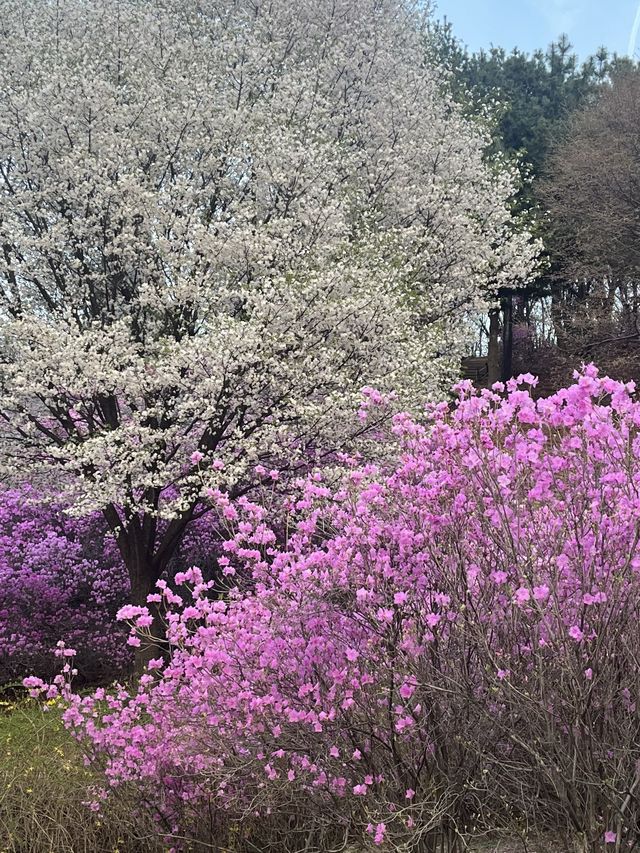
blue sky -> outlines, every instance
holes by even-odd
[[[585,58],[603,44],[613,51],[626,55],[635,21],[637,30],[640,23],[640,0],[437,0],[436,17],[447,16],[453,25],[455,34],[471,49],[488,48],[492,44],[510,49],[516,46],[527,51],[546,46],[562,32],[567,33],[581,59]],[[640,60],[640,33],[636,41],[635,57]]]

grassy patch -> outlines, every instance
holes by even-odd
[[[101,782],[95,773],[84,766],[80,748],[65,730],[55,705],[45,710],[35,701],[11,701],[0,696],[0,853],[160,853],[164,849],[155,836],[153,824],[144,813],[137,814],[139,805],[122,795],[110,798],[100,814],[91,811],[85,803],[93,799],[92,788]]]
[[[0,693],[0,853],[166,853],[168,847],[157,838],[157,828],[138,801],[121,790],[109,797],[98,815],[85,804],[93,799],[92,788],[103,783],[97,772],[84,766],[80,747],[64,729],[58,708],[53,703],[45,709],[36,701],[3,699]],[[236,840],[239,846],[219,846],[202,827],[208,840],[185,839],[185,851],[217,851],[221,853],[283,849],[269,845],[264,845],[254,837],[253,830],[260,836],[260,827],[246,827]],[[547,839],[539,844],[499,841],[471,844],[470,853],[554,853],[568,849],[555,839]],[[361,853],[362,847],[348,847],[344,853]],[[302,841],[295,849],[307,849]],[[311,849],[326,849],[315,845]]]

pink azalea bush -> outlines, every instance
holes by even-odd
[[[32,691],[67,692],[66,722],[84,742],[90,759],[105,768],[110,786],[135,785],[174,833],[242,847],[245,838],[263,850],[327,849],[345,839],[362,849],[445,850],[487,830],[522,831],[531,826],[577,838],[583,851],[634,849],[640,829],[640,406],[632,386],[601,378],[592,366],[551,398],[534,400],[529,375],[478,394],[463,382],[456,405],[429,406],[424,422],[396,415],[389,440],[398,443],[397,463],[390,471],[346,461],[340,482],[330,484],[318,473],[305,482],[289,508],[287,542],[279,544],[262,507],[245,500],[231,506],[221,494],[213,496],[229,527],[221,565],[231,589],[221,597],[195,568],[179,574],[180,595],[161,582],[150,603],[164,610],[171,656],[153,661],[136,689],[73,696],[61,675],[52,688],[30,679]],[[133,625],[133,643],[150,641],[150,617],[146,609],[128,606],[120,614]],[[251,574],[251,584],[232,587],[240,569]]]

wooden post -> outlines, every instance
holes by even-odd
[[[512,377],[513,367],[513,298],[511,293],[504,295],[502,302],[503,324],[502,348],[501,380],[505,382]]]
[[[501,373],[500,367],[501,363],[500,342],[500,313],[499,309],[492,309],[489,314],[489,330],[488,353],[488,386],[491,387],[494,383],[500,381]]]

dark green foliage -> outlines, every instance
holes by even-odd
[[[530,55],[516,48],[509,52],[499,46],[472,54],[456,39],[452,25],[446,21],[432,25],[429,46],[430,55],[449,71],[448,84],[453,98],[464,105],[469,115],[487,123],[492,136],[488,156],[500,155],[518,164],[523,178],[519,192],[514,201],[514,212],[523,217],[531,231],[543,239],[547,250],[544,272],[523,290],[513,308],[513,322],[523,328],[531,325],[532,303],[542,297],[553,297],[554,306],[571,292],[576,283],[567,274],[568,265],[557,236],[557,224],[538,188],[558,165],[554,152],[570,150],[572,118],[597,103],[601,94],[609,91],[614,83],[637,65],[631,60],[610,53],[602,46],[595,55],[580,63],[567,36],[562,35],[544,51],[539,49]],[[494,330],[493,345],[502,351],[502,373],[511,373],[512,365],[504,344],[500,345],[496,335],[505,340],[506,317],[511,315],[511,297],[507,292],[502,299],[504,318],[501,330]],[[518,367],[537,370],[537,366],[526,360]],[[555,329],[556,341],[560,341],[560,330]],[[548,352],[542,361],[548,363]]]
[[[550,149],[564,132],[567,119],[572,112],[587,105],[595,99],[600,87],[621,71],[628,70],[634,64],[626,58],[610,55],[605,47],[601,47],[596,54],[580,64],[567,35],[562,35],[544,51],[539,49],[530,55],[515,48],[510,53],[501,47],[493,47],[488,51],[469,53],[455,37],[451,23],[436,23],[432,26],[429,53],[451,72],[450,84],[454,97],[467,105],[470,114],[482,114],[489,110],[494,149],[510,157],[517,156],[525,163],[534,179],[543,173]]]

